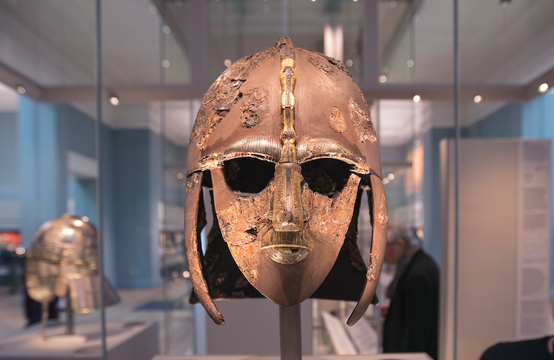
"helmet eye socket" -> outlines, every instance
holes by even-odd
[[[331,197],[337,193],[341,192],[347,183],[350,173],[351,166],[345,162],[334,159],[323,158],[306,162],[301,164],[302,172],[302,176],[312,191]]]
[[[224,164],[223,169],[226,182],[230,189],[237,194],[256,194],[264,190],[273,178],[275,170],[275,164],[270,162],[248,157],[243,157],[225,161]]]

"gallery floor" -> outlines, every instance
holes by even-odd
[[[164,316],[163,289],[159,287],[152,289],[122,289],[118,291],[122,302],[107,309],[106,314],[107,322],[117,322],[126,323],[140,321],[158,321],[160,332],[159,342],[161,355],[164,351],[164,346],[167,342],[165,337]],[[187,303],[190,283],[184,281],[179,284],[172,284],[169,288],[169,297],[173,300],[169,314],[169,352],[164,353],[171,355],[193,355],[193,307]],[[23,297],[21,293],[10,295],[6,288],[0,287],[0,341],[21,334],[25,331],[26,322],[23,305]],[[90,324],[99,323],[100,316],[98,312],[88,314],[76,314],[75,318],[76,324]],[[61,326],[65,318],[63,311],[60,315],[60,324],[50,323],[49,327]]]

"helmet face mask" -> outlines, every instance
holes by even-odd
[[[296,305],[311,296],[341,299],[340,290],[329,285],[332,278],[341,283],[340,274],[355,274],[354,295],[345,296],[347,300],[361,299],[349,323],[353,324],[363,313],[372,300],[382,264],[387,217],[385,196],[380,176],[381,170],[376,136],[365,100],[343,66],[335,60],[308,50],[294,48],[289,38],[281,38],[275,47],[242,59],[229,67],[211,87],[204,98],[193,129],[188,153],[185,216],[185,233],[189,266],[196,295],[216,323],[223,323],[223,318],[213,303],[212,298],[239,297],[248,296],[244,279],[259,292],[279,305]],[[370,267],[366,270],[356,245],[357,221],[361,192],[363,188],[370,189],[370,204],[372,209],[373,237]],[[206,254],[201,253],[199,230],[204,226],[202,184],[213,188],[214,227],[208,237],[208,248]],[[231,282],[230,291],[220,293],[219,285]],[[232,270],[228,252],[240,271]]]

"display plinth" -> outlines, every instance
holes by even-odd
[[[386,354],[364,355],[346,355],[348,356],[334,355],[308,356],[301,357],[305,360],[371,360],[432,360],[431,357],[424,353],[390,353]],[[161,355],[153,358],[152,360],[279,360],[280,356],[255,356],[251,355],[237,356],[236,355],[232,356],[161,356]]]
[[[77,359],[84,360],[96,360],[101,359],[101,341],[100,324],[75,325],[75,335],[67,335],[65,325],[48,329],[48,340],[42,340],[39,327],[34,327],[17,336],[5,339],[0,342],[0,360],[42,360],[46,359],[67,360]],[[158,324],[154,322],[134,322],[132,323],[110,323],[106,324],[107,332],[107,348],[109,360],[150,360],[159,352],[158,333]]]

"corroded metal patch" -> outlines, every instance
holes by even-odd
[[[255,88],[246,93],[243,94],[243,102],[241,108],[242,115],[241,118],[241,123],[243,127],[249,128],[253,127],[259,124],[261,116],[260,112],[263,112],[265,106],[267,102],[267,94],[263,89],[259,88]]]
[[[190,142],[194,142],[197,147],[202,150],[206,149],[207,142],[209,137],[217,125],[237,102],[241,98],[240,87],[247,79],[251,72],[262,62],[275,54],[275,48],[270,48],[261,52],[248,56],[242,58],[226,69],[212,85],[207,92],[203,99],[202,104],[193,127]]]
[[[339,241],[342,242],[348,229],[355,200],[356,200],[358,187],[361,178],[355,174],[351,174],[346,185],[343,190],[332,198],[311,191],[306,184],[304,185],[303,198],[305,208],[309,210],[308,228],[316,233],[330,235],[333,237],[324,237],[333,242]]]
[[[350,118],[355,128],[356,134],[358,138],[362,143],[368,140],[373,143],[377,141],[377,137],[371,117],[369,111],[361,108],[359,104],[354,99],[350,99],[349,106]]]
[[[323,71],[327,75],[332,78],[337,79],[338,75],[341,73],[351,76],[345,66],[338,60],[310,50],[301,48],[297,48],[297,51],[301,52],[305,57],[307,61],[317,68]]]
[[[380,273],[381,266],[380,265],[380,259],[379,255],[374,254],[370,254],[370,264],[367,270],[367,272],[366,277],[368,281],[372,281],[377,279]]]
[[[386,197],[384,193],[383,193],[381,197],[381,201],[378,219],[379,224],[383,227],[386,228],[388,224],[388,214]]]
[[[264,190],[255,196],[243,197],[237,197],[230,203],[228,208],[219,211],[216,209],[220,227],[224,239],[228,244],[236,246],[247,244],[256,240],[259,234],[269,221],[268,216],[271,204],[271,200],[274,190],[275,185],[272,181]]]
[[[191,176],[187,179],[185,188],[185,192],[188,193],[192,193],[198,184],[201,174],[198,172],[191,174]]]
[[[330,114],[329,120],[331,128],[335,131],[339,133],[346,131],[346,123],[343,116],[340,111],[337,107],[333,107]]]
[[[257,270],[259,262],[259,248],[262,236],[267,232],[270,221],[268,216],[270,212],[271,199],[275,187],[272,181],[262,192],[257,195],[248,197],[235,197],[228,208],[221,210],[216,210],[217,217],[223,238],[227,243],[235,261],[241,271],[252,285],[256,285],[258,274]]]

